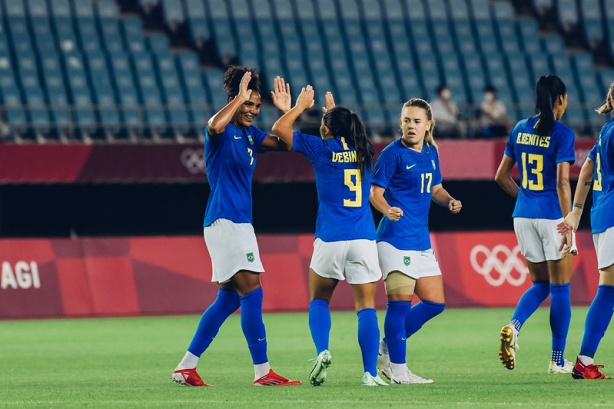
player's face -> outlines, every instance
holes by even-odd
[[[422,108],[418,107],[404,107],[401,112],[400,125],[403,141],[407,146],[419,149],[422,147],[426,133],[426,131],[430,129],[432,122],[428,120],[426,111]]]
[[[567,108],[568,104],[568,93],[563,96],[558,98],[558,103],[556,107],[557,112],[556,113],[556,118],[559,119],[562,117]]]
[[[261,104],[261,97],[259,93],[252,92],[251,96],[249,100],[245,102],[238,108],[233,117],[233,122],[242,126],[247,127],[251,126],[255,117],[259,115]]]

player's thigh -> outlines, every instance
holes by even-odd
[[[428,301],[436,303],[445,303],[444,288],[443,283],[443,279],[441,275],[436,275],[434,276],[427,276],[419,278],[416,283],[415,293],[421,300]]]
[[[333,293],[339,280],[332,278],[323,277],[317,274],[314,270],[310,269],[309,274],[309,284],[310,300],[321,299],[330,302]]]
[[[553,261],[547,261],[550,277],[550,284],[566,284],[570,282],[573,274],[573,260],[575,256],[570,253],[559,260]]]
[[[598,268],[602,270],[606,269],[614,264],[614,227],[611,227],[603,232],[595,234],[593,234],[593,240],[596,252],[598,263]]]
[[[372,283],[358,284],[353,284],[352,288],[354,296],[355,306],[356,312],[366,308],[375,308],[375,298],[377,287],[377,282],[370,282]]]

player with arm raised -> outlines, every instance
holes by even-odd
[[[204,218],[204,237],[212,262],[212,281],[218,283],[218,293],[216,299],[207,309],[202,316],[186,353],[172,375],[174,381],[189,386],[207,386],[196,371],[196,366],[201,355],[209,346],[226,319],[240,307],[241,311],[241,325],[253,361],[255,375],[254,386],[274,386],[301,385],[300,381],[289,380],[273,372],[268,362],[266,334],[262,315],[263,293],[260,282],[260,275],[264,270],[260,258],[258,245],[252,224],[252,203],[251,186],[258,153],[267,150],[287,150],[287,146],[275,136],[253,126],[253,121],[260,111],[261,101],[258,76],[253,68],[230,66],[224,74],[224,88],[228,95],[228,103],[209,120],[205,130],[205,162],[210,191]],[[283,113],[290,108],[290,87],[278,76],[274,82],[273,102]]]
[[[318,137],[293,130],[294,123],[304,111],[312,107],[314,103],[314,92],[311,86],[303,88],[294,107],[280,118],[273,126],[274,133],[292,149],[305,155],[310,161],[314,169],[318,199],[318,209],[315,233],[314,249],[310,265],[309,276],[310,301],[309,308],[309,326],[318,356],[310,375],[310,383],[317,387],[325,381],[332,358],[329,348],[329,335],[331,327],[329,304],[334,291],[339,281],[346,279],[352,287],[358,319],[358,340],[362,353],[363,369],[362,386],[388,386],[377,374],[376,364],[378,349],[379,331],[375,307],[375,295],[378,281],[381,277],[375,241],[375,227],[367,196],[371,180],[373,149],[363,124],[357,115],[344,107],[335,107],[331,93],[326,94],[326,103]]]

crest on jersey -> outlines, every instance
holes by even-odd
[[[254,258],[254,253],[252,252],[246,254],[247,261],[251,263],[252,262],[254,262],[255,256]]]
[[[409,266],[411,263],[411,257],[409,256],[404,256],[404,260],[403,261],[405,266]]]
[[[249,141],[249,143],[253,145],[254,143],[251,135],[248,134],[247,137]]]

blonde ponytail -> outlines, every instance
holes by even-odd
[[[597,109],[595,110],[599,114],[607,114],[611,112],[613,110],[612,103],[614,99],[614,82],[610,84],[610,87],[604,104]]]

